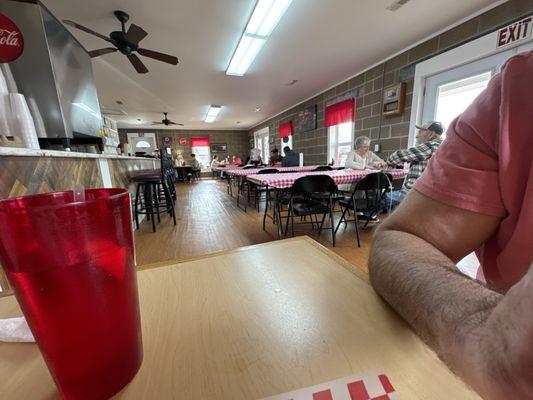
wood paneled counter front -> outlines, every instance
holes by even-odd
[[[137,157],[126,157],[115,155],[82,153],[59,151],[23,149],[0,147],[0,199],[32,194],[66,190],[70,190],[80,185],[89,188],[103,187],[128,188],[131,180],[131,175],[136,171],[156,168],[159,164],[154,159]]]
[[[115,155],[81,153],[60,151],[38,150],[0,147],[0,199],[33,194],[70,190],[80,186],[87,188],[127,188],[134,194],[134,188],[131,182],[132,175],[138,171],[159,168],[159,161],[150,158],[132,157],[126,157]],[[0,297],[6,294],[7,283],[0,266]]]
[[[309,238],[299,237],[209,255],[171,265],[162,264],[158,267],[140,271],[138,277],[144,348],[144,360],[138,375],[114,399],[254,400],[360,373],[379,371],[387,375],[401,400],[474,400],[480,398],[467,388],[374,292],[363,275],[354,266]],[[0,343],[0,376],[2,398],[13,400],[48,400],[60,398],[35,344]],[[0,298],[0,319],[22,315],[14,297]]]

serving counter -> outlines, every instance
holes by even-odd
[[[81,185],[87,188],[105,187],[110,188],[129,188],[131,184],[131,176],[137,171],[154,169],[159,167],[159,161],[154,159],[141,157],[130,157],[107,154],[98,154],[45,150],[38,150],[4,147],[0,147],[0,199],[17,196],[65,190],[69,190]]]
[[[87,188],[126,188],[134,194],[134,185],[131,178],[136,172],[143,170],[152,170],[160,166],[159,161],[151,158],[133,157],[105,154],[98,154],[18,148],[0,147],[0,199],[33,194],[67,190],[71,190],[80,186]],[[8,286],[0,266],[0,297],[9,292]]]

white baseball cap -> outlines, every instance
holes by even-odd
[[[443,126],[440,122],[436,121],[431,121],[427,122],[422,125],[415,125],[417,129],[431,131],[440,135],[444,132],[444,130]]]

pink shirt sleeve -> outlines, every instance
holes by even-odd
[[[446,137],[443,143],[430,161],[426,170],[422,176],[415,184],[414,188],[426,196],[443,203],[460,208],[483,214],[504,217],[507,213],[502,200],[499,181],[498,148],[498,135],[500,124],[501,76],[497,75],[490,82],[487,88],[467,109],[462,115],[455,119],[446,132]]]

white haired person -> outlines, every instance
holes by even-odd
[[[354,144],[354,150],[349,153],[347,157],[345,167],[352,169],[363,170],[369,168],[385,168],[387,165],[385,161],[371,151],[370,150],[371,139],[365,136],[360,136],[355,139]]]

